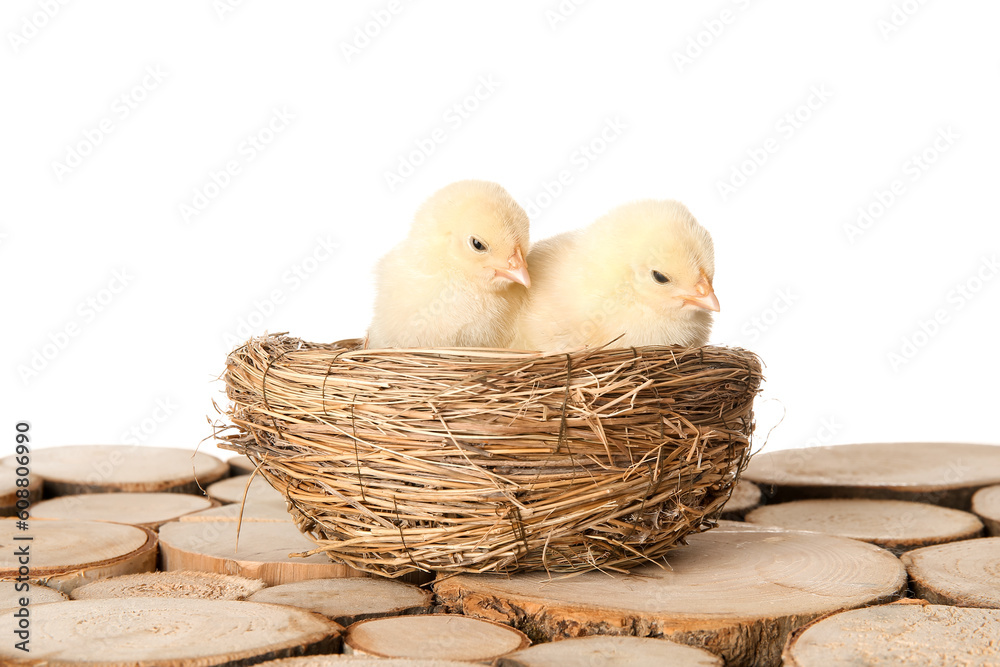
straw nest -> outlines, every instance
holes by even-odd
[[[317,345],[279,334],[250,340],[230,354],[225,375],[231,424],[218,434],[222,446],[250,456],[273,487],[285,494],[297,527],[334,560],[371,573],[396,577],[416,570],[446,572],[582,571],[595,568],[621,570],[658,559],[690,533],[712,528],[749,456],[753,401],[762,379],[760,361],[751,351],[724,347],[593,349],[547,355],[496,349],[361,349],[359,340]]]

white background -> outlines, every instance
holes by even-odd
[[[707,2],[402,2],[391,14],[389,2],[82,2],[6,0],[0,13],[0,133],[0,278],[3,318],[2,455],[13,449],[14,421],[30,420],[36,446],[118,442],[193,448],[209,434],[226,354],[250,334],[285,331],[313,341],[363,336],[371,314],[373,264],[404,235],[417,204],[442,185],[467,177],[500,181],[532,214],[533,240],[587,224],[611,207],[638,198],[680,198],[714,236],[717,256],[716,289],[722,304],[711,342],[750,347],[766,361],[767,389],[758,409],[762,435],[785,413],[766,448],[908,439],[1000,443],[996,425],[1000,283],[990,262],[1000,250],[996,202],[1000,101],[1000,6],[989,1]],[[386,181],[439,127],[445,139],[399,184]],[[240,169],[223,188],[211,185],[230,160]],[[546,190],[563,170],[571,181],[551,198]],[[859,207],[877,212],[865,229],[856,227]],[[277,110],[293,120],[267,129]],[[185,217],[181,205],[204,208]]]

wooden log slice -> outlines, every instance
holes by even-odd
[[[972,499],[972,511],[980,517],[984,524],[988,535],[993,536],[1000,536],[1000,485],[996,485],[981,489],[975,493]]]
[[[470,663],[466,661],[409,659],[401,658],[376,658],[365,656],[331,655],[327,656],[316,656],[280,659],[260,664],[260,667],[469,667]]]
[[[32,507],[31,514],[32,518],[110,521],[142,526],[155,530],[164,523],[190,513],[208,509],[216,505],[213,501],[203,496],[177,493],[100,493],[62,496],[43,501]]]
[[[903,555],[902,561],[908,572],[915,595],[934,604],[943,604],[967,607],[981,607],[1000,608],[1000,536],[970,540],[915,550]]]
[[[0,466],[0,517],[14,516],[17,512],[18,490],[23,487],[17,487],[16,468],[5,466]],[[28,493],[27,501],[32,507],[42,499],[43,480],[31,471],[27,478],[28,482]]]
[[[12,639],[0,643],[0,663],[11,666],[24,665],[112,667],[141,665],[145,667],[209,667],[215,665],[237,666],[257,664],[260,660],[337,651],[341,627],[323,616],[294,608],[234,601],[160,598],[130,598],[68,601],[33,607],[30,630],[30,654],[17,650]],[[6,638],[13,638],[16,618],[5,614],[0,621],[0,630]]]
[[[247,504],[256,502],[277,503],[286,504],[285,497],[271,486],[262,475],[258,474],[250,481],[250,475],[229,478],[210,485],[206,490],[208,496],[224,504],[234,504],[243,503],[245,492]],[[248,480],[250,483],[248,490],[247,486]]]
[[[620,636],[591,636],[539,644],[501,657],[495,663],[495,667],[560,667],[568,665],[586,665],[590,667],[662,667],[666,665],[673,667],[722,667],[723,662],[720,657],[702,649],[661,639]]]
[[[31,580],[19,582],[15,580],[2,580],[0,584],[0,610],[22,606],[20,602],[22,598],[27,598],[30,605],[65,601],[69,598],[62,592],[44,585],[40,582]],[[20,589],[27,585],[27,590]]]
[[[979,666],[997,665],[1000,652],[1000,610],[961,608],[951,606],[897,603],[847,611],[819,620],[795,633],[783,655],[785,667],[823,667],[855,665],[894,667],[904,665],[908,667]]]
[[[214,573],[187,571],[174,571],[170,572],[155,572],[127,575],[100,580],[77,588],[70,593],[73,599],[111,599],[138,597],[154,597],[187,598],[222,600],[243,600],[262,590],[265,585],[261,580]]]
[[[484,662],[527,647],[532,642],[521,632],[504,624],[451,614],[430,614],[371,619],[358,622],[349,627],[344,638],[344,654],[384,658],[441,659],[474,662]]]
[[[250,474],[254,472],[256,468],[255,464],[247,457],[243,455],[237,455],[226,460],[226,461],[230,468],[230,476],[241,476]]]
[[[513,624],[536,641],[596,634],[652,636],[700,647],[723,657],[727,665],[776,666],[786,637],[795,628],[823,614],[893,599],[906,588],[906,573],[899,560],[885,550],[866,543],[815,533],[791,532],[738,524],[687,537],[689,544],[667,555],[667,566],[645,565],[626,575],[590,572],[566,578],[550,578],[544,573],[528,573],[502,577],[486,575],[460,575],[442,580],[434,586],[440,603],[450,610]]]
[[[14,519],[2,519],[0,523],[0,578],[9,579],[18,577],[19,565],[15,551],[27,545],[29,552],[30,576],[50,587],[68,593],[77,587],[100,579],[121,575],[155,570],[157,553],[157,537],[155,532],[142,527],[104,522],[53,520],[31,520],[27,531],[18,530]],[[19,539],[27,536],[32,537],[30,541]]]
[[[983,525],[975,515],[960,510],[907,501],[855,499],[814,499],[763,506],[748,513],[745,519],[748,523],[773,526],[793,530],[813,531],[870,542],[898,554],[916,548],[978,537],[982,533]]]
[[[369,578],[339,578],[335,579],[315,579],[266,588],[252,595],[249,601],[290,605],[320,613],[346,626],[361,620],[379,617],[424,613],[429,611],[433,601],[431,593],[418,587],[392,580]]]
[[[285,501],[257,501],[251,499],[244,505],[240,503],[227,504],[178,517],[180,521],[198,521],[249,522],[266,521],[270,522],[291,523],[292,519],[286,508]]]
[[[730,498],[726,503],[721,518],[728,520],[742,520],[748,512],[758,507],[762,499],[762,494],[760,488],[752,482],[740,479],[735,486]]]
[[[323,552],[306,557],[294,557],[289,554],[307,552],[315,548],[315,544],[302,535],[291,522],[248,522],[241,525],[237,550],[237,523],[232,521],[178,521],[165,524],[160,528],[162,569],[166,571],[185,570],[231,574],[262,580],[269,586],[284,584],[308,579],[363,576],[361,572],[342,564],[333,563]]]
[[[31,473],[44,479],[45,497],[104,492],[163,492],[201,494],[201,489],[228,475],[228,466],[218,458],[186,449],[120,445],[71,445],[34,450],[31,454]],[[10,467],[16,465],[12,456],[2,460],[4,465]]]
[[[782,450],[754,455],[742,477],[759,485],[770,502],[785,502],[799,499],[840,497],[909,500],[968,510],[972,494],[979,488],[1000,483],[1000,446],[953,443],[877,443]]]

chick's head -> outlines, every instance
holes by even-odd
[[[713,288],[714,270],[714,250],[711,236],[696,220],[684,205],[675,201],[645,200],[618,207],[595,223],[594,246],[592,251],[602,257],[600,274],[613,276],[618,294],[623,298],[643,306],[659,316],[687,318],[705,317],[708,311],[719,311],[720,307]]]
[[[468,180],[451,184],[436,192],[418,210],[411,235],[415,241],[430,246],[430,254],[440,266],[427,268],[459,275],[464,280],[481,285],[484,289],[497,290],[509,288],[514,282],[529,288],[530,280],[526,259],[529,243],[529,221],[526,213],[502,186],[488,181]]]

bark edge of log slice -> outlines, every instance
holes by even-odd
[[[753,456],[741,477],[760,485],[768,503],[817,498],[863,498],[916,501],[969,511],[972,494],[984,486],[1000,484],[1000,446],[949,442],[903,442],[899,443],[869,443],[788,449],[759,453]]]
[[[324,615],[345,626],[364,620],[389,616],[429,613],[434,599],[430,592],[413,585],[394,580],[364,577],[344,578],[312,579],[266,588],[248,597],[249,601],[296,606]]]
[[[782,654],[784,667],[826,667],[830,665],[949,665],[996,665],[997,647],[1000,643],[1000,610],[927,604],[920,601],[903,601],[895,603],[849,610],[818,619],[796,630],[789,639]]]
[[[244,600],[265,588],[264,581],[233,575],[191,571],[172,571],[133,574],[103,579],[75,588],[70,595],[72,599],[114,599],[144,597],[182,598],[224,600]]]
[[[975,538],[982,534],[983,524],[975,514],[957,509],[910,501],[852,498],[822,498],[792,501],[762,506],[747,513],[745,521],[753,525],[777,527],[788,530],[813,531],[873,543],[898,555],[910,550],[928,546]]]
[[[703,649],[662,639],[625,636],[592,635],[586,637],[567,639],[539,644],[501,657],[494,663],[494,667],[559,667],[565,665],[586,665],[590,667],[613,666],[627,664],[633,667],[660,667],[665,664],[674,667],[724,667],[722,658]]]
[[[988,536],[1000,536],[1000,484],[980,489],[972,497],[972,511],[984,522]]]
[[[84,664],[106,667],[167,667],[224,665],[233,667],[256,664],[264,660],[338,651],[343,628],[325,617],[296,608],[236,601],[166,598],[132,598],[123,600],[73,600],[32,607],[31,654],[15,649],[13,641],[0,643],[0,662],[6,666],[44,664],[48,667],[75,667]],[[18,620],[7,614],[0,622],[0,632],[12,636],[11,626]]]
[[[502,577],[483,575],[456,575],[433,585],[440,604],[450,611],[512,624],[536,641],[590,635],[627,635],[661,638],[701,648],[723,657],[727,665],[771,666],[778,664],[785,639],[795,628],[826,613],[898,599],[908,584],[905,570],[897,557],[874,545],[824,534],[776,530],[737,523],[734,528],[718,528],[688,537],[688,544],[667,555],[668,568],[649,565],[634,569],[627,575],[593,572],[549,580],[544,573],[528,573]]]
[[[200,495],[202,489],[228,475],[229,466],[217,457],[187,449],[159,447],[137,447],[130,445],[67,445],[33,450],[31,472],[43,478],[45,497],[105,492],[164,492]],[[11,467],[13,457],[5,457],[0,463]]]
[[[502,623],[455,614],[427,614],[369,619],[357,622],[348,627],[344,636],[343,651],[345,655],[359,655],[382,658],[443,659],[473,662],[486,662],[529,646],[532,642],[523,632]],[[440,638],[442,630],[451,632],[443,642]]]
[[[279,659],[259,664],[258,667],[467,667],[471,664],[478,664],[464,661],[425,659],[389,658],[376,658],[372,657],[337,654],[337,655],[322,655]]]
[[[32,552],[31,576],[47,586],[68,594],[75,588],[100,579],[121,575],[155,571],[157,561],[158,537],[156,532],[144,527],[109,522],[52,520],[39,519],[30,521],[31,548]],[[13,558],[16,531],[14,519],[2,519],[0,523],[0,578],[9,578],[18,571],[18,564],[3,558],[9,554]],[[83,552],[77,558],[71,554]]]
[[[901,560],[907,570],[914,595],[931,603],[965,607],[1000,608],[1000,537],[986,537],[921,548],[902,555]]]

